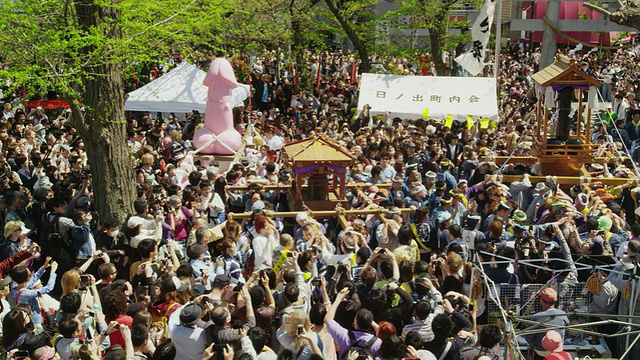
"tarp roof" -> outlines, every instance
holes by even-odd
[[[207,73],[192,64],[184,63],[162,76],[140,88],[128,94],[128,98],[125,103],[125,110],[132,111],[168,112],[185,113],[196,110],[204,114],[207,97],[208,88],[202,84]],[[241,106],[250,93],[250,85],[241,84],[231,92],[233,106]]]

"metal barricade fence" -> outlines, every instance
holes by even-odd
[[[495,288],[498,293],[491,296],[486,296],[486,311],[488,311],[489,323],[494,323],[496,319],[501,317],[500,312],[504,309],[509,315],[522,316],[534,314],[543,310],[541,305],[539,292],[544,288],[548,286],[554,286],[558,292],[558,300],[557,308],[569,313],[580,312],[588,313],[589,294],[583,294],[584,283],[570,284],[560,284],[555,285],[541,284],[496,284]],[[492,287],[486,286],[484,291],[492,291]],[[495,301],[499,299],[500,305]]]

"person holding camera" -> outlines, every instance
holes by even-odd
[[[213,323],[206,328],[206,343],[209,344],[237,342],[245,335],[248,330],[256,326],[256,320],[251,297],[249,291],[249,285],[245,284],[242,288],[241,292],[242,298],[245,302],[245,323],[239,328],[232,327],[230,306],[220,305],[214,307],[211,311],[210,319]]]
[[[52,291],[57,279],[56,273],[58,266],[57,262],[53,261],[48,257],[42,267],[34,274],[26,266],[17,266],[11,272],[11,277],[17,285],[13,287],[11,293],[14,297],[16,304],[25,303],[29,305],[33,313],[32,321],[34,325],[42,325],[44,320],[41,311],[40,305],[38,301],[39,297]],[[50,269],[49,280],[45,286],[36,288],[36,285],[39,285],[39,280],[47,269]],[[6,333],[8,328],[4,327]]]
[[[284,348],[290,350],[296,354],[296,358],[300,360],[308,360],[312,354],[323,356],[322,348],[323,344],[317,333],[311,331],[311,325],[308,314],[300,310],[295,310],[287,316],[283,318],[283,322],[276,335],[279,342]]]
[[[97,246],[91,230],[91,222],[93,219],[92,214],[83,210],[75,209],[73,217],[76,225],[71,232],[72,243],[76,251],[76,263],[78,264],[83,263],[90,258],[97,251]]]
[[[358,311],[353,322],[353,331],[347,329],[341,326],[335,319],[336,313],[341,303],[345,301],[349,292],[349,288],[345,287],[338,292],[334,301],[328,310],[324,319],[328,333],[332,336],[338,348],[338,358],[342,358],[349,348],[356,346],[369,351],[377,357],[382,341],[375,336],[373,327],[374,319],[371,311],[363,308]]]

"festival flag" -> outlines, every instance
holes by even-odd
[[[293,73],[294,81],[294,85],[297,89],[299,86],[299,77],[297,69],[297,64],[294,62],[292,62],[291,69],[292,74]]]
[[[453,124],[453,116],[451,115],[447,115],[445,119],[444,127],[451,129]]]
[[[422,119],[427,120],[429,120],[429,108],[425,108],[422,113]]]
[[[317,66],[317,77],[316,81],[317,83],[316,88],[317,86],[317,92],[319,93],[320,88],[321,84],[321,63],[322,62],[318,61]]]
[[[486,64],[484,61],[487,50],[487,46],[490,38],[490,31],[494,16],[495,10],[495,0],[486,0],[471,28],[472,41],[468,51],[455,58],[455,61],[461,65],[467,72],[474,76],[481,72]]]
[[[488,129],[490,124],[489,123],[490,121],[488,117],[483,117],[481,120],[481,129]]]
[[[351,66],[350,77],[350,83],[352,84],[356,84],[357,82],[357,63],[355,59],[352,62]]]
[[[475,124],[474,119],[472,115],[468,115],[467,118],[467,129],[470,130],[472,129]]]

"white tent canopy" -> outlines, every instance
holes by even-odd
[[[196,110],[204,114],[207,98],[208,88],[202,84],[207,73],[192,64],[184,63],[159,78],[128,94],[128,98],[125,103],[125,110],[130,111],[168,112],[185,113]],[[244,100],[250,95],[250,85],[239,84],[239,86],[231,91],[232,103],[234,107],[242,105]]]

